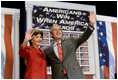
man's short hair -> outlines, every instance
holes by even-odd
[[[60,26],[61,28],[61,26],[57,24],[53,24],[53,25],[50,29],[50,34],[54,33],[53,32],[53,27],[58,26]]]

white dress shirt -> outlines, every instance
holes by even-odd
[[[58,47],[57,46],[57,42],[54,41],[53,48],[55,53],[58,58],[59,58]],[[60,39],[59,44],[61,47],[61,41]]]

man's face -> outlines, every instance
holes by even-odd
[[[52,30],[51,38],[52,36],[54,40],[58,39],[62,39],[62,30],[60,26],[54,26]]]

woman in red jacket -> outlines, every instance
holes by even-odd
[[[46,79],[47,77],[47,64],[45,59],[45,55],[41,49],[39,47],[42,42],[43,32],[39,30],[33,29],[28,31],[27,30],[24,41],[23,42],[20,46],[20,49],[19,54],[22,58],[26,58],[27,62],[27,66],[25,74],[25,79]],[[30,46],[27,46],[27,43],[30,42]]]

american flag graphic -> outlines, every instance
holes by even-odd
[[[12,15],[4,14],[6,15],[1,15],[1,19],[2,17],[1,22],[1,78],[4,79],[12,79],[14,77],[13,74],[13,47],[14,47],[12,43],[13,39],[12,41],[13,37],[12,34],[13,36],[12,32],[13,28],[12,19]]]
[[[49,34],[45,32],[43,34],[43,38],[49,38]]]
[[[97,31],[98,35],[99,49],[100,68],[101,78],[104,79],[110,79],[108,78],[112,79],[116,77],[114,75],[117,71],[117,23],[110,22],[104,21],[97,21],[97,27],[98,31],[97,29],[98,33]]]

